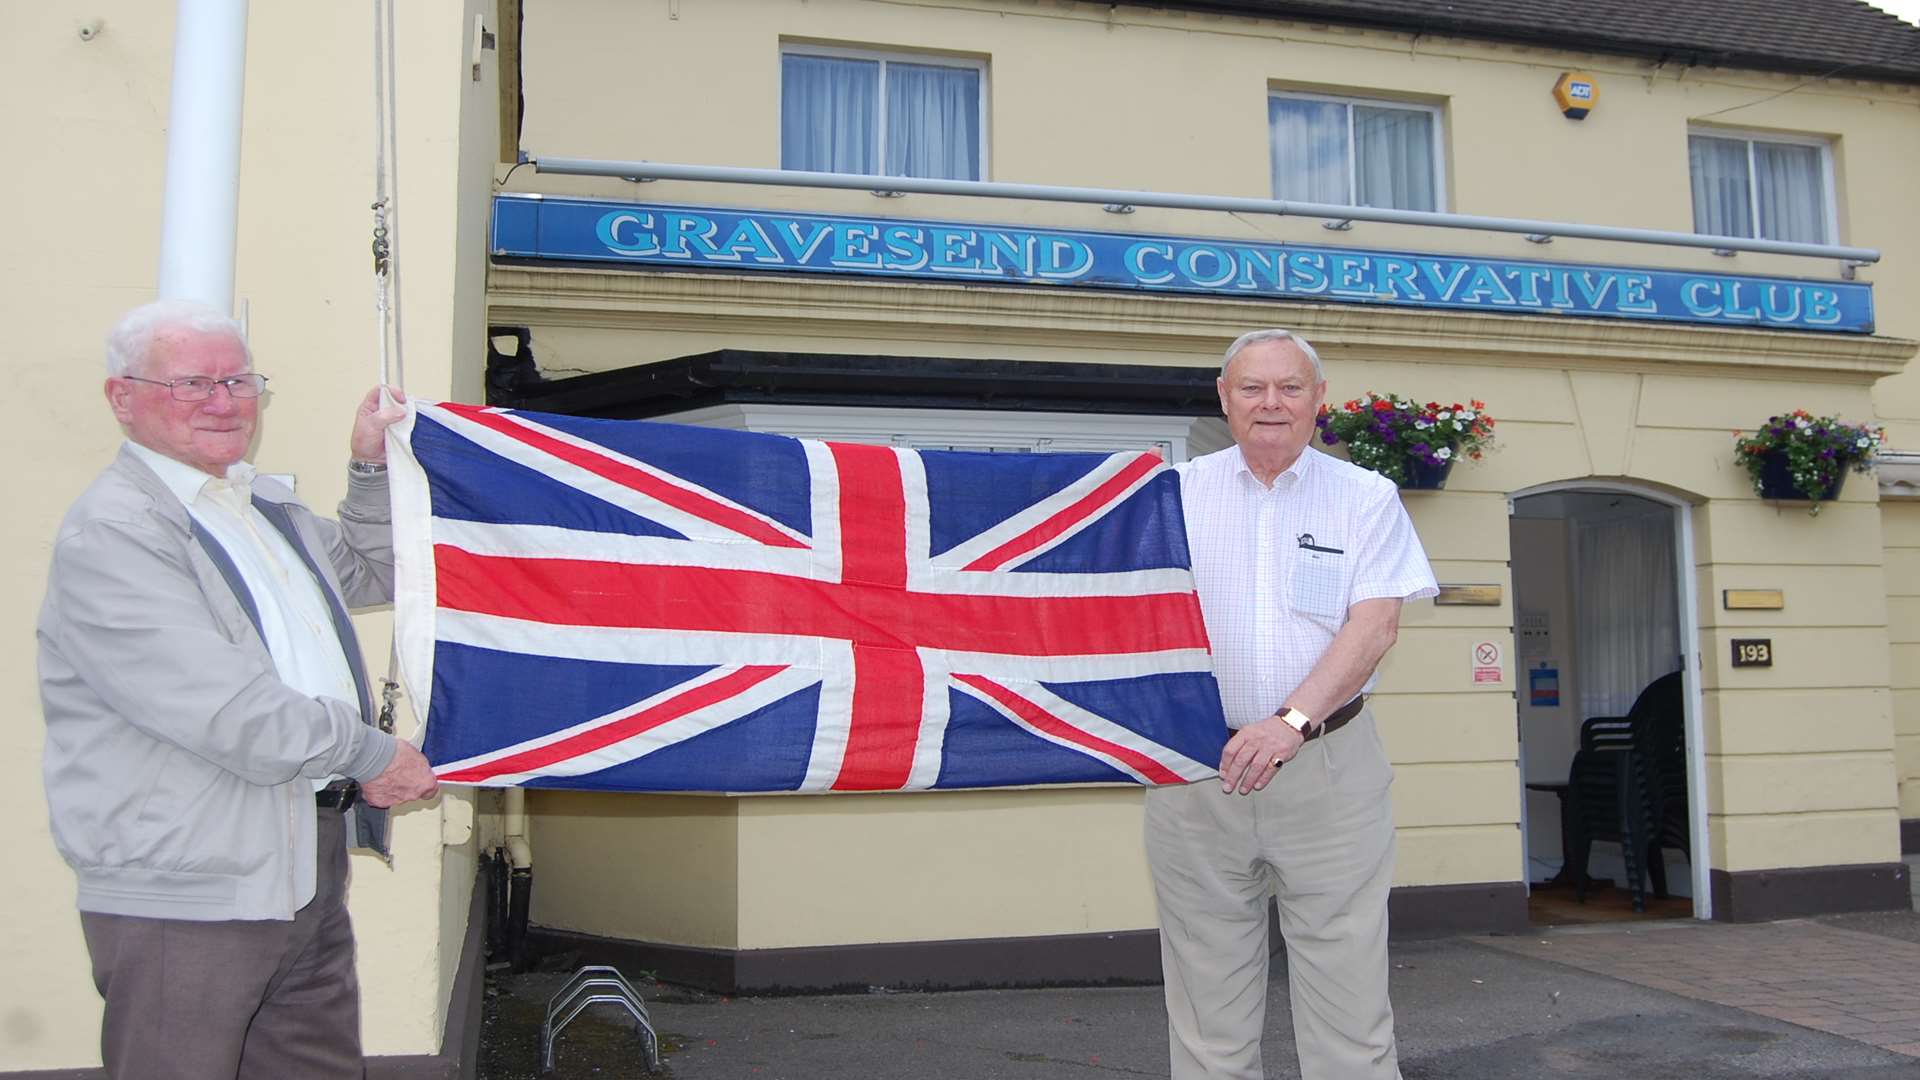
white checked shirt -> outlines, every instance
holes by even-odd
[[[251,486],[256,470],[244,460],[229,467],[225,478],[217,478],[134,442],[126,446],[153,470],[190,513],[224,548],[252,595],[263,638],[281,681],[292,689],[312,697],[328,696],[350,703],[358,703],[360,695],[321,587],[286,538],[251,505]],[[328,779],[318,779],[315,787],[326,786]]]
[[[1228,723],[1237,729],[1274,715],[1308,676],[1347,619],[1348,608],[1362,600],[1392,597],[1412,600],[1438,594],[1434,574],[1392,481],[1310,448],[1268,488],[1259,483],[1236,446],[1179,465],[1187,536],[1195,580]],[[1372,675],[1361,692],[1372,689]]]

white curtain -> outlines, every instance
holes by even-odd
[[[926,178],[972,180],[980,178],[980,72],[976,69],[894,62],[887,65],[886,175]]]
[[[1422,211],[1436,210],[1433,159],[1433,115],[1424,111],[1355,105],[1353,109],[1353,129],[1358,205]]]
[[[1752,238],[1753,234],[1747,143],[1742,140],[1693,135],[1688,139],[1695,233]]]
[[[1780,241],[1822,243],[1827,241],[1825,223],[1824,173],[1820,148],[1804,145],[1756,142],[1753,146],[1761,236]]]
[[[1276,198],[1341,205],[1353,203],[1348,186],[1347,106],[1340,103],[1272,96],[1270,100],[1270,140],[1274,194]]]
[[[880,64],[871,60],[787,54],[782,57],[781,158],[783,169],[864,174],[877,173],[876,132]]]
[[[1658,677],[1681,667],[1672,516],[1668,509],[1652,508],[1639,516],[1574,520],[1577,624],[1576,679],[1582,718],[1626,715],[1641,690]]]

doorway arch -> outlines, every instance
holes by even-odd
[[[1663,507],[1672,527],[1672,565],[1677,621],[1677,642],[1683,686],[1682,700],[1686,749],[1687,810],[1690,845],[1688,871],[1694,918],[1705,920],[1713,917],[1710,881],[1710,852],[1706,795],[1707,787],[1700,638],[1700,612],[1692,509],[1704,500],[1671,489],[1622,480],[1572,479],[1529,486],[1508,494],[1509,522],[1514,521],[1523,501],[1540,496],[1567,495],[1627,496]],[[1526,855],[1525,788],[1522,792],[1523,879],[1531,883],[1531,870]],[[1523,713],[1527,688],[1516,677],[1516,713]],[[1516,639],[1521,639],[1526,628],[1520,625],[1519,592],[1515,590]],[[1521,733],[1522,781],[1524,785],[1524,723],[1517,719],[1517,732]]]

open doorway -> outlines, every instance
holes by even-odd
[[[1689,700],[1685,660],[1691,642],[1683,517],[1675,504],[1620,488],[1568,488],[1515,497],[1510,522],[1517,654],[1516,691],[1524,794],[1521,824],[1532,922],[1557,924],[1705,915],[1695,900],[1694,838],[1687,728]]]

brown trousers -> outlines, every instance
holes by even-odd
[[[105,1002],[101,1041],[106,1070],[114,1080],[327,1080],[364,1077],[353,937],[345,902],[347,863],[341,810],[319,809],[317,895],[289,921],[193,921],[82,913],[82,924],[92,961],[94,981]]]

